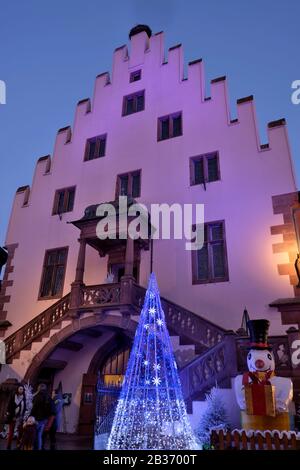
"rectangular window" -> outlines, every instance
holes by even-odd
[[[136,70],[138,71],[131,72],[130,77],[130,81],[131,83],[137,81],[141,80],[141,70]]]
[[[172,117],[173,137],[179,136],[182,135],[182,128],[181,115],[176,116]]]
[[[213,222],[204,224],[204,246],[199,250],[192,252],[193,284],[205,283],[224,282],[229,280],[228,272],[227,255],[225,233],[225,225],[224,221]]]
[[[116,197],[121,196],[127,196],[131,197],[136,198],[140,197],[141,189],[141,170],[136,171],[120,175],[117,176]]]
[[[145,95],[144,91],[141,91],[127,96],[126,95],[123,99],[123,108],[122,115],[124,116],[128,115],[144,110],[145,100]]]
[[[207,165],[207,181],[210,182],[216,181],[220,179],[219,174],[219,170],[218,155],[219,154],[216,153],[209,155],[206,157]]]
[[[129,179],[128,175],[123,175],[119,177],[120,179],[120,194],[118,195],[128,195],[128,183]]]
[[[165,118],[161,120],[161,139],[168,139],[170,136],[169,122],[170,122],[169,118]]]
[[[203,159],[199,159],[201,160],[195,160],[193,161],[194,169],[193,167],[194,173],[194,184],[201,184],[205,182],[204,172],[204,168]]]
[[[140,195],[140,171],[136,172],[131,174],[131,190],[132,188],[131,194],[133,198],[139,197]]]
[[[54,202],[53,208],[52,215],[60,214],[72,211],[74,206],[75,194],[75,187],[69,187],[71,188],[66,188],[59,190],[58,189],[55,193]]]
[[[106,148],[106,135],[102,135],[100,136],[99,136],[88,139],[86,143],[85,156],[84,160],[87,161],[103,157],[105,156]]]
[[[204,184],[215,181],[220,180],[219,161],[219,156],[217,151],[212,153],[190,158],[190,185]]]
[[[41,299],[54,298],[58,298],[62,296],[65,273],[67,261],[68,248],[65,247],[46,251],[44,261],[42,276],[39,297]]]
[[[174,137],[181,136],[182,134],[182,113],[176,113],[174,114],[162,117],[158,119],[158,141],[163,140],[165,140]]]

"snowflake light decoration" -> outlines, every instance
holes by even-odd
[[[149,314],[153,316],[154,316],[156,312],[156,308],[155,307],[151,307],[149,310]]]
[[[161,383],[161,379],[157,376],[153,378],[152,381],[154,385],[159,386]]]

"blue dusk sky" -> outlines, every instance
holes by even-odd
[[[0,245],[4,242],[11,206],[16,188],[31,183],[36,161],[41,155],[52,154],[56,133],[59,128],[73,123],[75,107],[78,100],[92,95],[94,80],[97,74],[111,69],[113,50],[128,41],[128,32],[136,23],[147,23],[154,33],[164,30],[167,48],[178,43],[183,44],[186,63],[197,58],[204,58],[208,96],[210,79],[226,74],[228,80],[232,113],[232,117],[236,117],[236,99],[254,94],[262,143],[266,142],[266,123],[283,117],[287,119],[292,152],[299,182],[300,180],[300,105],[293,105],[291,101],[291,83],[300,78],[300,0],[279,1],[275,0],[129,0],[0,0],[0,45],[1,49],[0,68],[0,80],[5,81],[7,89],[7,103],[0,106],[0,146],[1,168],[0,203]]]

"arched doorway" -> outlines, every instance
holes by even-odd
[[[117,336],[111,343],[106,345],[105,350],[100,348],[92,359],[87,373],[83,374],[81,394],[81,399],[79,416],[78,433],[82,435],[93,435],[96,417],[98,427],[108,416],[112,417],[117,401],[120,392],[128,361],[131,347],[131,339],[120,332]]]
[[[109,312],[98,316],[92,312],[81,318],[75,319],[68,325],[54,334],[51,338],[35,356],[26,372],[24,380],[36,385],[42,379],[46,381],[45,373],[50,372],[44,369],[50,367],[52,375],[49,379],[49,389],[52,381],[55,387],[62,379],[63,391],[72,393],[70,406],[66,407],[66,425],[61,427],[63,432],[74,432],[87,435],[92,435],[94,431],[96,403],[96,390],[97,378],[109,357],[115,354],[118,349],[122,349],[126,344],[130,345],[136,329],[137,319]],[[118,358],[118,364],[122,363]]]

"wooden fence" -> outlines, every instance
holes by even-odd
[[[300,450],[300,433],[296,434],[295,432],[275,431],[254,432],[242,430],[237,430],[225,432],[222,430],[214,430],[211,434],[211,445],[213,449],[218,450]]]

